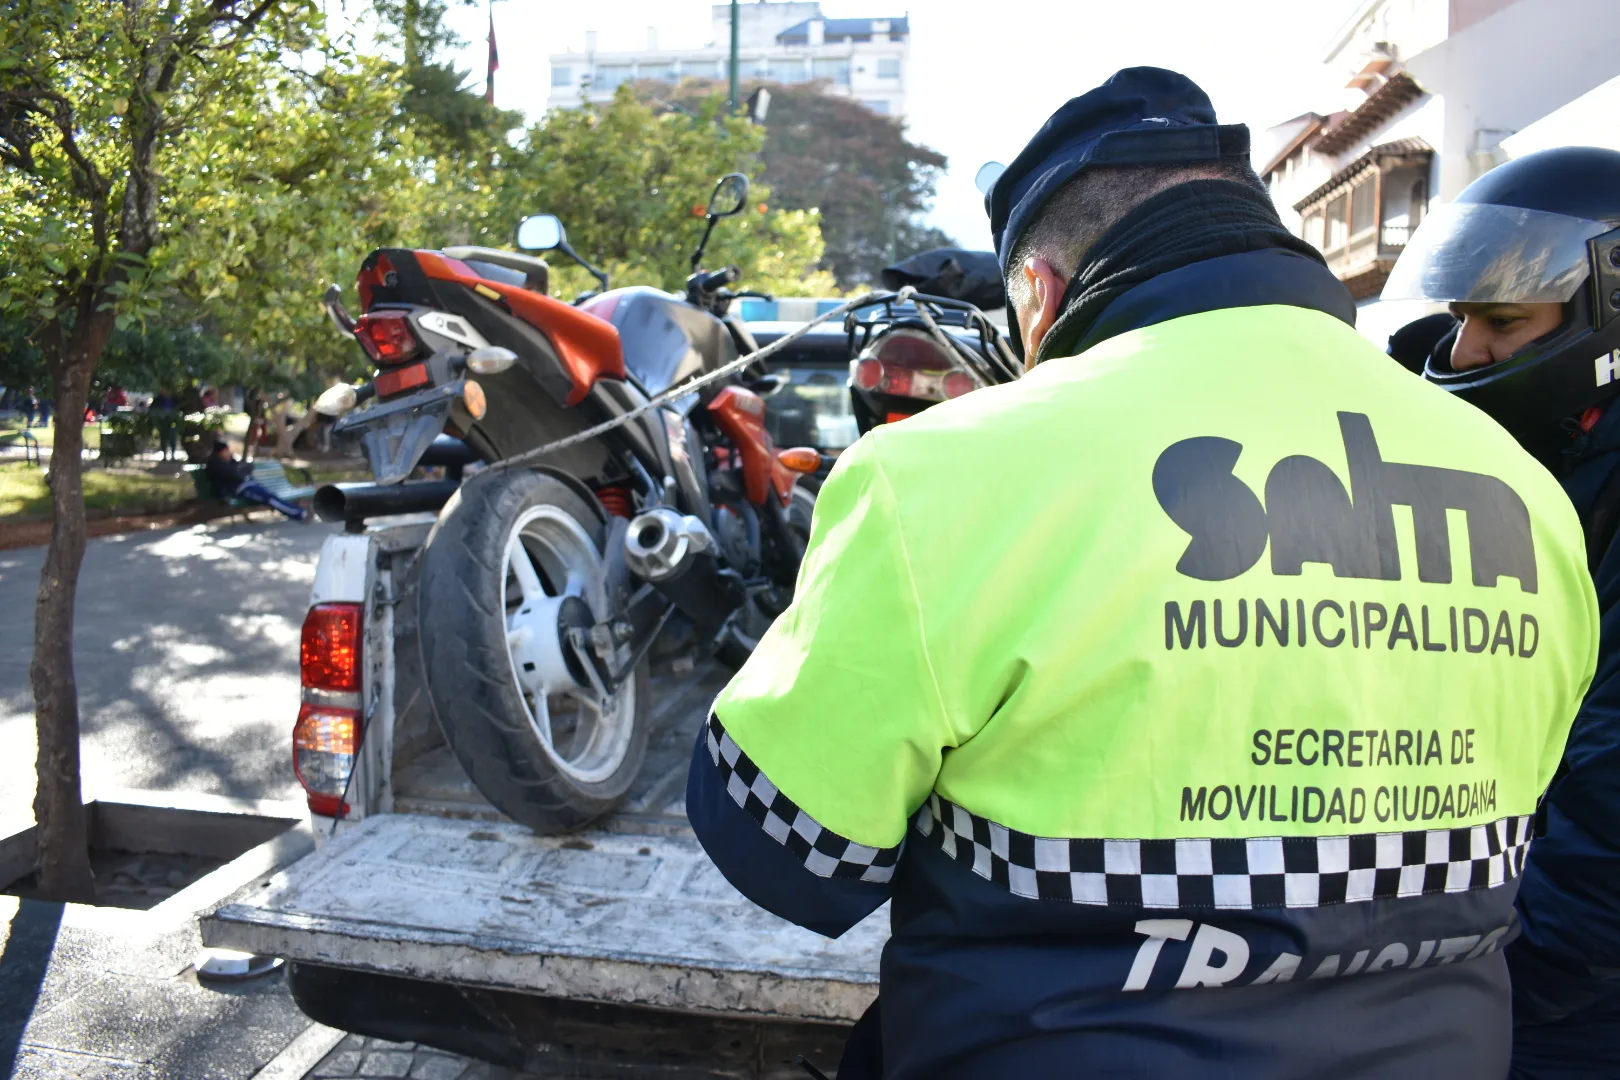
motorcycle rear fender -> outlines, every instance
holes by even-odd
[[[777,458],[774,442],[764,424],[765,403],[758,394],[739,386],[727,386],[706,405],[716,423],[735,444],[742,459],[745,492],[750,502],[762,507],[773,493],[784,507],[788,505],[798,474],[786,468]]]
[[[419,251],[416,259],[427,277],[437,282],[453,283],[471,291],[478,299],[541,331],[554,347],[554,355],[571,384],[562,402],[571,407],[579,405],[602,378],[621,381],[627,378],[622,345],[617,331],[611,324],[560,301],[522,287],[479,277],[466,263],[433,251]]]
[[[342,416],[333,424],[333,436],[341,440],[360,439],[378,484],[396,484],[407,478],[423,454],[443,430],[454,412],[466,413],[460,403],[466,380],[458,379],[443,385],[431,387],[410,395],[374,405]]]

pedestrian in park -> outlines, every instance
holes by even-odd
[[[1620,540],[1620,318],[1620,152],[1588,147],[1564,147],[1525,156],[1491,170],[1421,224],[1393,271],[1383,297],[1448,302],[1454,322],[1425,355],[1424,377],[1476,405],[1498,421],[1558,477],[1581,519],[1603,624],[1598,669],[1539,815],[1545,831],[1530,848],[1517,901],[1523,933],[1506,949],[1514,993],[1513,1080],[1582,1080],[1620,1076]]]
[[[39,408],[39,402],[34,386],[28,386],[23,395],[23,408],[25,419],[25,430],[33,427]]]
[[[1251,167],[1247,128],[1220,124],[1203,90],[1171,71],[1136,67],[1061,107],[993,185],[986,202],[1025,374],[869,433],[844,454],[822,489],[794,600],[716,701],[693,756],[685,807],[699,839],[731,884],[771,912],[832,937],[892,900],[877,1002],[851,1033],[838,1078],[1163,1077],[1503,1077],[1510,1059],[1510,984],[1503,954],[1533,818],[1594,668],[1599,621],[1575,511],[1548,472],[1484,414],[1410,376],[1354,330],[1355,303],[1314,248],[1289,233]]]
[[[227,442],[217,439],[205,467],[205,472],[220,498],[236,497],[271,507],[291,519],[303,522],[310,520],[310,511],[276,496],[261,484],[252,479],[253,469],[251,463],[236,461]]]
[[[178,444],[179,427],[176,413],[177,405],[174,395],[166,388],[161,388],[150,403],[148,410],[154,416],[164,462],[177,459],[179,451]]]

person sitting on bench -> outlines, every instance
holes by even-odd
[[[310,511],[278,497],[261,484],[253,480],[253,464],[235,460],[228,443],[217,439],[203,470],[221,499],[238,498],[268,506],[294,520],[309,521]]]

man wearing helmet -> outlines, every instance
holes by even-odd
[[[1544,800],[1517,903],[1523,933],[1508,949],[1515,1008],[1514,1077],[1532,1078],[1613,1076],[1620,1072],[1620,607],[1620,555],[1614,542],[1620,519],[1620,408],[1613,407],[1620,377],[1620,152],[1572,146],[1526,156],[1488,173],[1423,223],[1391,275],[1383,298],[1445,301],[1458,322],[1429,352],[1423,376],[1487,411],[1559,478],[1581,518],[1602,617],[1598,670],[1569,738],[1561,768]]]

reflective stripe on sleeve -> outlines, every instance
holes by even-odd
[[[1520,876],[1531,839],[1532,816],[1507,817],[1488,824],[1451,829],[1319,837],[1312,836],[1198,839],[1078,839],[1038,837],[999,825],[935,794],[915,815],[913,825],[922,842],[939,849],[980,876],[1022,897],[1156,909],[1217,909],[1304,908],[1496,887]]]
[[[857,878],[863,881],[883,883],[891,880],[904,843],[883,849],[862,845],[825,828],[778,789],[730,737],[712,710],[707,721],[706,744],[731,798],[753,818],[767,834],[785,846],[810,872],[825,878]]]

